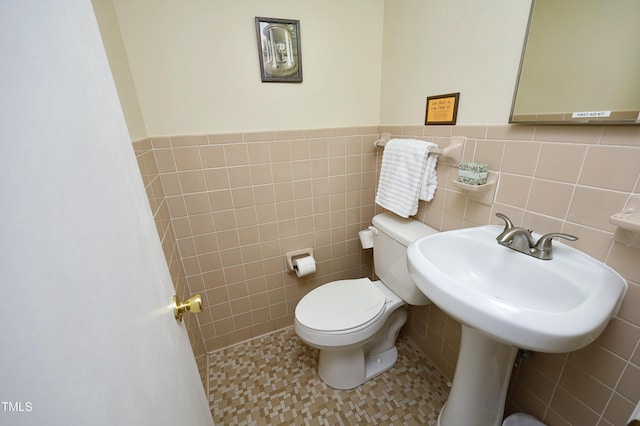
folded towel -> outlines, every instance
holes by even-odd
[[[375,203],[405,218],[417,214],[419,199],[431,200],[437,185],[437,177],[435,171],[436,160],[435,156],[427,156],[430,150],[437,147],[435,143],[411,139],[392,139],[386,144],[383,154],[377,193]]]
[[[437,179],[436,166],[438,158],[438,155],[428,155],[427,158],[423,181],[419,197],[420,200],[428,201],[432,200],[436,190],[438,181]],[[433,144],[434,146],[429,148],[437,147],[437,145]]]

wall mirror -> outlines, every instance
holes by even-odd
[[[586,124],[627,123],[640,125],[640,0],[533,0],[509,123]]]

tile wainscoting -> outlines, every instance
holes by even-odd
[[[206,309],[187,325],[196,356],[292,325],[297,300],[316,286],[333,280],[372,276],[372,254],[359,246],[358,231],[369,226],[372,216],[380,210],[373,204],[382,149],[373,148],[379,133],[429,140],[445,147],[452,136],[466,136],[464,160],[484,162],[500,176],[493,205],[484,205],[468,199],[450,183],[457,175],[457,167],[438,165],[439,187],[432,202],[422,203],[416,218],[441,231],[501,222],[493,216],[497,211],[507,214],[517,224],[543,233],[561,230],[581,237],[572,245],[618,270],[629,282],[629,291],[618,315],[595,343],[572,354],[535,354],[533,358],[520,362],[514,373],[508,409],[530,412],[550,425],[588,424],[621,425],[639,399],[640,357],[640,309],[640,269],[637,265],[640,250],[613,241],[615,227],[607,222],[610,215],[621,210],[630,194],[640,192],[640,126],[378,126],[183,136],[154,137],[133,142],[167,259],[178,294],[202,292]],[[410,309],[410,321],[403,331],[448,378],[452,377],[458,352],[460,325],[434,306]],[[314,247],[318,273],[300,280],[285,271],[284,252],[305,247]]]

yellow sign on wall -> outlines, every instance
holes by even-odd
[[[427,103],[425,125],[434,124],[456,124],[457,112],[459,98],[460,92],[456,93],[427,97]]]

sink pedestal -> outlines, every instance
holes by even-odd
[[[506,397],[511,373],[517,352],[517,348],[512,345],[501,343],[473,328],[462,324],[461,345],[452,387],[448,399],[439,416],[438,421],[438,426],[501,426]]]

